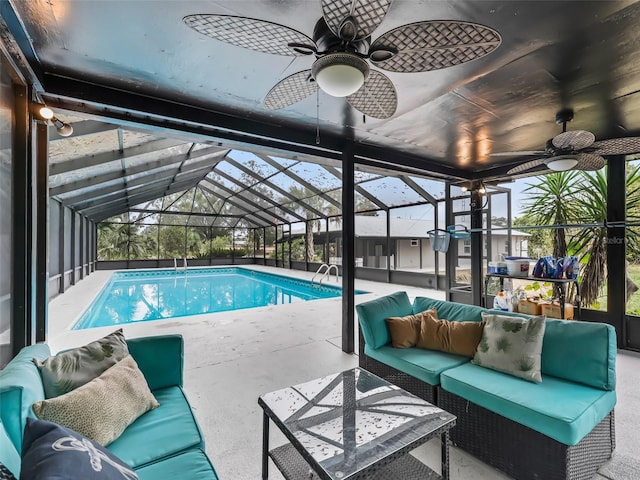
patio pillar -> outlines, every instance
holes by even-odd
[[[342,350],[346,353],[354,353],[354,328],[355,290],[354,286],[355,280],[355,227],[354,190],[355,186],[354,179],[354,164],[353,145],[350,141],[346,145],[342,155],[342,234],[343,238],[342,245]]]
[[[32,207],[32,161],[30,144],[31,138],[31,124],[29,116],[29,92],[27,86],[14,84],[13,134],[11,154],[12,172],[13,205],[12,230],[13,234],[12,299],[11,329],[13,354],[17,354],[21,348],[34,343],[33,311],[31,310],[32,280],[31,272],[32,240],[31,224],[32,218],[30,211]]]
[[[386,210],[386,248],[387,258],[386,262],[387,266],[386,271],[386,282],[391,284],[391,241],[390,236],[391,232],[391,213],[389,207]]]
[[[607,228],[607,294],[608,322],[616,328],[618,347],[626,348],[627,337],[625,317],[626,313],[626,265],[625,228],[621,226]],[[624,156],[610,156],[607,165],[607,221],[624,223],[626,214],[626,164]]]
[[[59,291],[60,295],[65,292],[65,257],[66,253],[65,238],[65,231],[66,227],[65,222],[65,211],[66,209],[62,203],[59,203],[59,210],[60,208],[59,217],[59,269],[60,276]]]
[[[36,243],[36,308],[35,312],[36,334],[36,342],[44,342],[46,338],[48,319],[48,298],[49,264],[48,246],[49,242],[49,223],[48,219],[49,209],[49,195],[48,140],[48,127],[44,122],[39,122],[36,127],[36,207],[36,226],[37,230]]]
[[[483,294],[482,290],[483,272],[483,236],[482,231],[483,225],[482,221],[483,213],[483,197],[477,189],[471,191],[470,213],[471,237],[471,259],[470,263],[471,277],[472,305],[481,305]]]

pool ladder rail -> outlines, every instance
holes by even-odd
[[[186,257],[184,258],[183,259],[183,269],[185,273],[186,274],[188,266]],[[174,270],[177,274],[178,268],[178,259],[176,258],[174,258]]]
[[[312,276],[311,283],[313,284],[317,276],[320,275],[320,277],[317,283],[321,285],[323,280],[330,277],[332,271],[335,271],[336,284],[339,280],[339,273],[338,266],[334,264],[329,265],[323,263],[317,270],[313,277]]]

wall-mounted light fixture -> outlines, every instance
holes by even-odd
[[[73,131],[73,127],[69,124],[62,121],[55,116],[53,111],[49,107],[41,106],[38,111],[39,116],[46,121],[49,122],[55,126],[57,131],[60,136],[65,137],[72,135]]]

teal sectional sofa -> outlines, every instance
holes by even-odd
[[[482,321],[481,313],[490,311],[481,307],[418,297],[411,303],[404,291],[356,305],[360,329],[360,366],[434,403],[459,417],[456,426],[451,432],[452,443],[517,479],[572,480],[591,479],[600,466],[610,458],[615,446],[614,407],[616,403],[615,381],[616,341],[615,329],[609,325],[600,323],[546,319],[542,349],[542,383],[534,383],[471,363],[469,358],[436,351],[415,348],[397,349],[392,347],[384,318],[418,313],[436,307],[439,318],[456,321]]]
[[[141,480],[173,480],[178,479],[217,480],[216,472],[204,450],[204,439],[183,390],[183,341],[180,335],[136,338],[127,340],[129,352],[138,365],[160,406],[144,414],[128,427],[120,437],[106,448],[134,469]],[[39,372],[31,359],[36,358],[43,360],[52,354],[46,344],[37,344],[23,349],[0,373],[0,461],[18,477],[23,433],[27,417],[34,417],[30,407],[34,402],[44,399],[44,391]]]

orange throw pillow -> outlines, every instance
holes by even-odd
[[[468,321],[450,321],[442,319],[429,315],[423,315],[421,323],[420,332],[416,346],[420,348],[436,350],[468,357],[474,357],[484,329],[484,322]]]
[[[414,315],[410,315],[403,317],[390,317],[385,319],[389,330],[392,341],[393,348],[408,348],[416,346],[420,333],[422,318],[425,314],[437,319],[437,312],[435,308]]]

